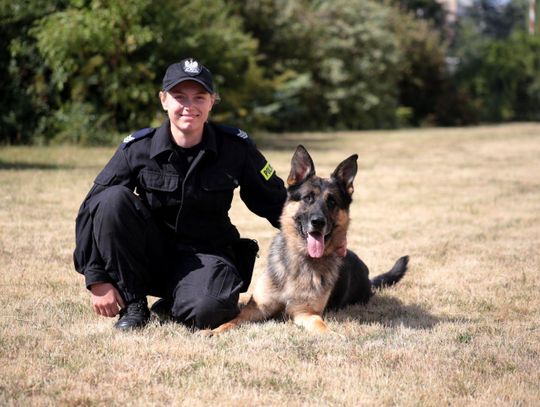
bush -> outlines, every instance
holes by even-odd
[[[490,41],[481,45],[476,57],[463,61],[456,76],[459,88],[471,97],[479,121],[494,122],[517,120],[540,120],[540,37],[529,35],[521,31],[517,31],[506,39]]]
[[[17,100],[23,102],[28,88],[30,105],[25,109],[39,113],[31,129],[33,139],[94,143],[108,139],[110,134],[118,132],[125,133],[156,123],[161,116],[158,96],[162,75],[169,64],[189,56],[200,59],[217,74],[215,80],[226,101],[215,109],[217,116],[226,119],[246,116],[247,93],[261,91],[257,77],[261,75],[255,64],[256,42],[243,32],[240,19],[230,15],[230,9],[220,0],[209,2],[203,0],[152,2],[148,0],[130,0],[123,2],[105,2],[93,0],[86,2],[75,1],[38,15],[30,15],[25,35],[11,37],[11,63],[15,68],[11,74],[15,78],[24,74],[26,83],[19,84],[20,94]],[[14,129],[6,130],[19,132],[25,127],[9,115],[2,115],[2,126],[14,122]]]
[[[428,124],[467,124],[479,121],[538,120],[540,92],[538,38],[515,32],[516,18],[523,15],[524,0],[493,6],[489,0],[474,0],[470,14],[461,18],[451,53],[459,62],[455,74],[445,69],[448,50],[443,38],[446,31],[432,26],[442,22],[442,7],[434,0],[262,0],[254,2],[235,0],[182,0],[105,2],[101,0],[60,0],[9,2],[0,0],[0,27],[5,35],[0,40],[0,72],[5,79],[1,84],[0,142],[21,143],[37,142],[102,143],[142,127],[159,124],[164,117],[157,97],[163,72],[169,64],[185,57],[199,58],[212,70],[222,99],[212,112],[214,120],[249,128],[263,128],[275,131],[384,128]],[[416,17],[423,13],[426,20]]]
[[[392,29],[399,41],[400,59],[398,66],[399,71],[398,78],[399,102],[401,106],[399,112],[408,112],[405,116],[401,115],[400,125],[434,125],[438,122],[440,113],[437,108],[440,104],[442,98],[447,97],[445,89],[449,80],[446,69],[446,57],[447,45],[441,38],[441,33],[434,29],[428,21],[418,19],[408,14],[393,12],[392,17]]]
[[[272,82],[274,91],[269,99],[259,101],[258,112],[272,117],[267,124],[272,130],[302,130],[379,128],[392,127],[397,124],[397,91],[399,52],[397,39],[391,30],[390,19],[391,9],[372,1],[356,0],[310,1],[306,0],[274,1],[267,0],[259,2],[232,2],[243,17],[248,31],[260,41],[261,65],[265,67],[266,77]]]

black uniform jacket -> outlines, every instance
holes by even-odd
[[[245,133],[239,129],[209,123],[205,124],[200,150],[189,165],[182,165],[178,150],[172,139],[169,120],[157,129],[143,129],[126,138],[109,162],[95,179],[94,184],[81,206],[76,221],[76,245],[74,260],[76,270],[85,275],[87,288],[91,283],[108,281],[92,235],[92,214],[95,209],[93,200],[101,191],[113,185],[121,185],[135,191],[150,209],[166,237],[173,239],[179,248],[184,247],[211,253],[234,243],[239,237],[239,232],[231,223],[228,213],[232,203],[234,189],[240,186],[240,197],[252,212],[267,219],[273,226],[279,227],[279,219],[286,197],[286,190],[282,181]]]

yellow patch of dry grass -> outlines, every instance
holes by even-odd
[[[113,321],[92,315],[82,277],[73,271],[74,217],[95,175],[111,155],[113,149],[43,148],[4,148],[0,150],[0,283],[3,305],[0,315],[0,405],[235,405],[433,405],[537,405],[540,398],[540,124],[517,124],[463,129],[414,130],[387,132],[286,134],[260,141],[265,153],[282,178],[287,176],[294,147],[300,142],[310,150],[320,175],[328,175],[340,161],[355,152],[360,155],[348,245],[367,262],[373,275],[386,270],[403,254],[411,255],[410,272],[398,286],[380,293],[366,306],[356,306],[326,316],[331,328],[345,337],[317,337],[285,321],[248,325],[217,338],[201,339],[179,325],[154,323],[139,333],[117,333],[112,327]],[[249,213],[242,204],[234,204],[232,217],[244,235],[258,239],[262,252],[256,266],[255,279],[264,267],[267,250],[274,231],[268,223]]]

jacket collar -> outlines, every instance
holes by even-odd
[[[170,121],[167,119],[156,131],[152,140],[150,152],[150,158],[154,159],[155,158],[163,153],[167,152],[171,153],[175,150],[175,146],[170,129]],[[212,153],[217,156],[217,145],[215,132],[211,125],[205,122],[204,126],[203,135],[201,142],[201,149]],[[170,157],[170,153],[169,155],[166,157]]]

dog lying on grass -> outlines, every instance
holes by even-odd
[[[201,331],[202,335],[218,334],[249,321],[260,321],[282,314],[290,316],[295,323],[315,333],[328,333],[329,329],[322,317],[324,311],[329,309],[336,310],[355,303],[367,303],[374,293],[373,289],[394,285],[406,274],[409,256],[401,257],[389,271],[370,280],[368,268],[356,254],[348,249],[345,258],[336,254],[337,247],[345,241],[349,222],[349,208],[352,201],[354,178],[357,172],[357,155],[353,155],[340,163],[328,179],[316,175],[313,161],[304,146],[298,146],[291,162],[291,170],[287,180],[288,188],[288,197],[281,216],[281,231],[274,237],[269,253],[267,270],[257,281],[252,297],[236,318],[212,330]]]

